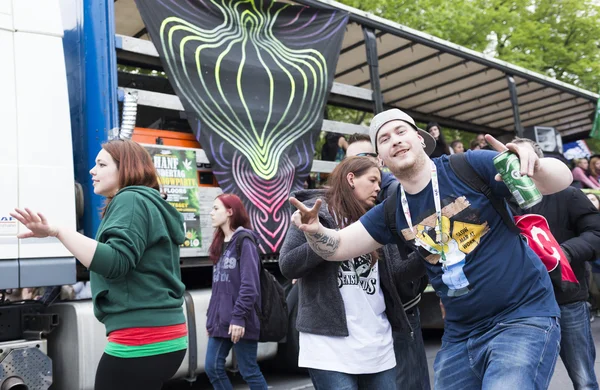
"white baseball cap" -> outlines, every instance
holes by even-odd
[[[398,109],[394,108],[382,112],[376,115],[372,120],[370,124],[369,133],[371,140],[376,152],[378,152],[377,143],[377,133],[385,124],[392,121],[399,120],[409,124],[422,136],[425,144],[425,152],[429,155],[434,151],[436,144],[435,139],[427,132],[417,127],[412,117]]]

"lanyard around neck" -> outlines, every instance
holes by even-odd
[[[442,216],[439,186],[437,174],[437,169],[433,161],[431,161],[431,178],[436,214],[436,221],[435,232],[436,234],[435,241],[440,246],[441,250],[436,249],[419,239],[417,233],[413,227],[412,220],[407,198],[403,186],[400,184],[401,196],[401,205],[409,228],[415,236],[415,241],[417,246],[420,246],[431,253],[441,255],[441,261],[445,263],[446,259],[444,251],[444,245],[442,241]]]

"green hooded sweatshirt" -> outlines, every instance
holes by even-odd
[[[184,241],[185,235],[182,215],[161,197],[157,190],[143,186],[129,186],[119,191],[109,204],[96,236],[98,245],[89,269],[94,307],[94,313],[97,319],[105,325],[107,335],[113,331],[126,328],[164,326],[181,324],[185,322],[182,305],[185,287],[181,280],[179,260],[180,246]]]

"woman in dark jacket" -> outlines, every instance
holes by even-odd
[[[251,232],[249,218],[240,198],[232,194],[222,194],[215,199],[211,213],[212,225],[215,229],[214,238],[209,250],[209,256],[214,263],[212,293],[207,314],[207,331],[209,338],[206,356],[205,369],[214,389],[233,389],[225,370],[225,361],[231,349],[235,350],[237,360],[242,376],[252,390],[262,390],[268,387],[257,363],[257,349],[260,327],[254,305],[260,304],[259,258],[256,244],[250,239],[239,238],[241,232]],[[244,240],[237,244],[238,239]]]
[[[283,275],[290,279],[299,278],[299,299],[297,328],[300,333],[299,366],[308,368],[316,390],[345,388],[368,389],[396,389],[395,359],[392,338],[392,326],[407,333],[411,331],[394,284],[394,276],[401,274],[408,278],[422,275],[423,270],[421,262],[396,262],[416,265],[413,275],[406,269],[402,273],[379,253],[373,253],[339,262],[326,261],[314,253],[306,241],[304,234],[292,225],[281,248],[279,264]],[[319,198],[325,200],[319,216],[323,224],[330,228],[342,228],[357,220],[375,203],[379,189],[381,175],[376,163],[365,157],[351,157],[344,160],[334,169],[329,178],[329,189],[302,191],[293,195],[310,207]]]
[[[443,155],[450,155],[451,153],[449,148],[447,144],[441,131],[441,127],[435,122],[431,122],[427,124],[426,131],[433,136],[436,142],[436,146],[434,150],[429,157],[439,157]]]

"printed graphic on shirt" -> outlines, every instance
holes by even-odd
[[[223,257],[213,268],[213,282],[230,282],[229,277],[229,271],[227,270],[235,269],[237,264],[237,259],[234,257],[230,257],[230,252],[229,250],[225,252]]]
[[[489,232],[488,222],[481,220],[478,212],[470,207],[470,202],[464,197],[458,198],[447,198],[443,200],[441,232],[440,237],[436,237],[436,228],[437,220],[434,210],[426,217],[414,225],[414,232],[409,228],[402,229],[402,234],[406,241],[414,245],[419,245],[423,243],[440,253],[432,253],[419,246],[417,251],[431,264],[437,264],[441,258],[442,251],[446,259],[442,266],[443,273],[442,280],[448,288],[448,296],[460,296],[469,292],[469,282],[463,270],[465,263],[466,256],[478,246],[482,237]]]
[[[226,257],[222,259],[223,263],[223,269],[235,269],[237,262],[236,258],[232,257]]]
[[[341,262],[338,271],[338,287],[341,288],[344,286],[355,285],[359,285],[367,294],[372,295],[376,293],[376,280],[377,267],[371,267],[371,255],[367,254],[353,259]]]

